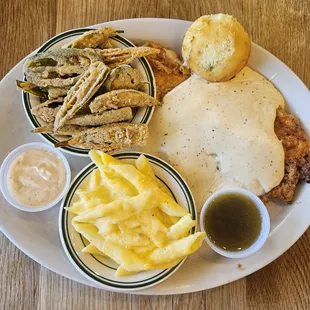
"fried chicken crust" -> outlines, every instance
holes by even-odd
[[[155,48],[159,50],[160,52],[156,54],[147,56],[146,57],[151,66],[152,67],[156,83],[157,99],[161,101],[164,95],[184,81],[190,76],[190,70],[182,65],[182,63],[176,52],[172,50],[165,48],[159,44],[152,42],[147,42],[144,46]]]
[[[304,180],[310,183],[309,145],[306,134],[298,118],[281,108],[278,108],[274,126],[275,132],[279,140],[282,142],[285,154],[285,174],[283,179],[280,184],[264,195],[260,198],[265,202],[269,202],[267,200],[276,198],[284,201],[288,203],[292,203],[296,186],[299,180]]]

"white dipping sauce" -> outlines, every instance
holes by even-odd
[[[53,153],[46,150],[38,149],[34,149],[23,152],[19,157],[17,157],[10,167],[8,173],[8,188],[13,197],[18,201],[29,207],[37,207],[44,206],[53,201],[61,194],[65,186],[67,173],[64,165],[60,158]]]
[[[199,210],[205,200],[214,192],[219,189],[231,187],[239,187],[247,189],[258,195],[264,194],[280,183],[284,175],[284,150],[274,131],[274,122],[276,115],[276,110],[279,106],[284,107],[284,100],[282,96],[269,81],[256,72],[246,67],[232,80],[222,83],[209,83],[198,76],[192,76],[164,97],[163,106],[156,109],[149,126],[150,136],[148,144],[143,150],[158,155],[173,165],[185,178],[193,192]]]

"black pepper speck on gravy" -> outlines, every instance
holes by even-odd
[[[189,184],[199,209],[211,194],[222,188],[242,187],[246,188],[258,196],[262,195],[281,183],[284,175],[284,147],[275,134],[274,127],[277,107],[284,107],[284,99],[280,92],[268,81],[259,74],[246,66],[236,77],[229,81],[222,83],[210,83],[194,75],[166,95],[163,99],[163,105],[156,109],[149,125],[150,136],[146,146],[142,148],[143,152],[151,153],[167,160],[175,167],[177,163],[179,171]],[[269,166],[272,160],[274,165]],[[163,123],[158,123],[161,118]]]

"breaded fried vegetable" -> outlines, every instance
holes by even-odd
[[[133,116],[131,108],[127,107],[125,108],[120,108],[122,109],[108,111],[98,114],[90,114],[77,116],[67,122],[67,124],[77,125],[82,126],[98,126],[106,124],[114,123],[132,119]]]
[[[67,94],[70,88],[70,86],[68,87],[49,87],[47,90],[48,94],[48,98],[51,99],[57,98],[60,97],[65,97]]]
[[[51,126],[50,124],[49,126],[39,127],[32,130],[32,133],[52,133],[57,135],[61,135],[70,136],[76,135],[81,133],[88,129],[87,127],[78,126],[74,125],[65,125],[59,129],[56,133],[54,133],[52,124]]]
[[[46,106],[44,107],[39,107],[41,108],[37,110],[32,112],[32,114],[41,119],[45,122],[48,123],[53,123],[55,119],[55,117],[57,113],[60,109],[60,106],[55,108],[51,108]]]
[[[112,124],[106,125],[99,127],[91,128],[87,130],[81,134],[74,136],[72,139],[55,144],[56,147],[73,146],[82,148],[87,149],[97,149],[101,150],[105,152],[109,152],[121,149],[123,147],[127,147],[137,145],[145,145],[148,134],[148,129],[146,124],[118,123],[116,124]]]
[[[42,90],[42,89],[35,85],[29,82],[25,81],[16,80],[17,88],[23,91],[31,94],[35,96],[43,98],[47,98],[47,93]]]
[[[102,56],[104,61],[108,66],[112,68],[117,66],[121,64],[127,64],[131,63],[134,59],[144,57],[150,55],[159,53],[160,51],[154,48],[148,47],[131,47],[129,48],[117,48],[105,49],[101,50],[97,49],[95,50]]]
[[[109,38],[117,35],[118,34],[116,30],[110,27],[106,27],[97,30],[93,30],[86,32],[81,36],[67,44],[62,47],[65,48],[77,48],[81,49],[86,48],[94,48],[99,47],[99,46],[104,44]]]
[[[103,43],[98,46],[99,49],[108,49],[113,48],[115,47],[113,43],[113,40],[111,39],[107,39],[107,40],[103,42]]]
[[[90,65],[87,71],[82,75],[78,81],[69,91],[60,110],[58,112],[55,118],[54,129],[55,132],[69,120],[73,118],[77,112],[81,110],[88,103],[91,98],[96,92],[104,82],[108,75],[110,71],[108,67],[102,62],[98,61]]]
[[[116,90],[103,94],[97,97],[91,102],[89,106],[92,113],[100,113],[106,110],[111,109],[117,109],[121,107],[136,107],[155,106],[160,105],[160,102],[154,98],[142,92],[134,90]]]
[[[102,56],[94,50],[90,49],[59,49],[37,54],[27,59],[24,65],[24,72],[28,81],[40,87],[66,87],[74,85],[82,74],[86,71],[92,62],[102,61]]]
[[[31,112],[33,115],[38,117],[47,123],[53,123],[55,119],[55,117],[60,108],[60,107],[63,103],[64,98],[59,98],[52,100],[48,100],[36,106],[31,109]]]
[[[133,68],[129,65],[120,65],[112,70],[109,76],[105,82],[104,85],[105,90],[108,91],[122,89],[130,89],[139,90],[141,87],[143,83],[142,81],[142,77],[139,71],[139,70]]]

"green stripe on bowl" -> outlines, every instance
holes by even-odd
[[[70,37],[82,34],[87,31],[95,30],[97,29],[82,28],[84,29],[76,29],[67,31],[55,36],[49,40],[39,48],[37,53],[41,53],[46,51],[59,42]],[[152,70],[148,62],[145,57],[137,59],[143,67],[146,74],[149,85],[149,96],[156,97],[155,81]],[[28,118],[34,128],[40,127],[40,124],[36,117],[31,113],[31,107],[30,98],[28,93],[23,93],[23,102],[25,111]],[[68,146],[66,147],[60,147],[64,150],[70,153],[75,154],[79,154],[84,156],[88,156],[89,149],[84,149],[77,147]],[[150,120],[153,113],[156,107],[146,107],[145,112],[140,122],[147,124]],[[127,39],[121,36],[110,38],[120,43],[127,47],[135,47],[135,45]],[[50,143],[54,144],[60,141],[55,138],[50,134],[39,133],[40,135]],[[119,33],[124,33],[124,30],[118,30]],[[24,78],[25,82],[27,80]]]
[[[92,271],[80,258],[75,251],[70,239],[68,231],[69,220],[68,219],[68,211],[63,208],[70,205],[73,196],[76,190],[81,183],[96,167],[95,163],[91,163],[82,170],[76,177],[74,181],[73,181],[67,194],[63,201],[60,211],[60,217],[62,233],[61,237],[64,242],[66,249],[65,249],[74,262],[77,268],[87,276],[101,284],[117,288],[128,289],[133,289],[142,288],[150,285],[162,280],[175,270],[179,265],[183,263],[185,259],[183,260],[177,265],[172,268],[164,270],[156,275],[144,280],[129,282],[115,281],[99,275]],[[193,198],[184,180],[173,167],[161,160],[148,154],[144,154],[152,164],[154,164],[163,169],[172,176],[180,187],[186,199],[188,205],[189,211],[192,215],[193,219],[197,218],[196,210]],[[141,154],[137,152],[126,152],[113,155],[115,158],[124,159],[137,159]],[[196,225],[191,231],[192,235],[196,230]]]

